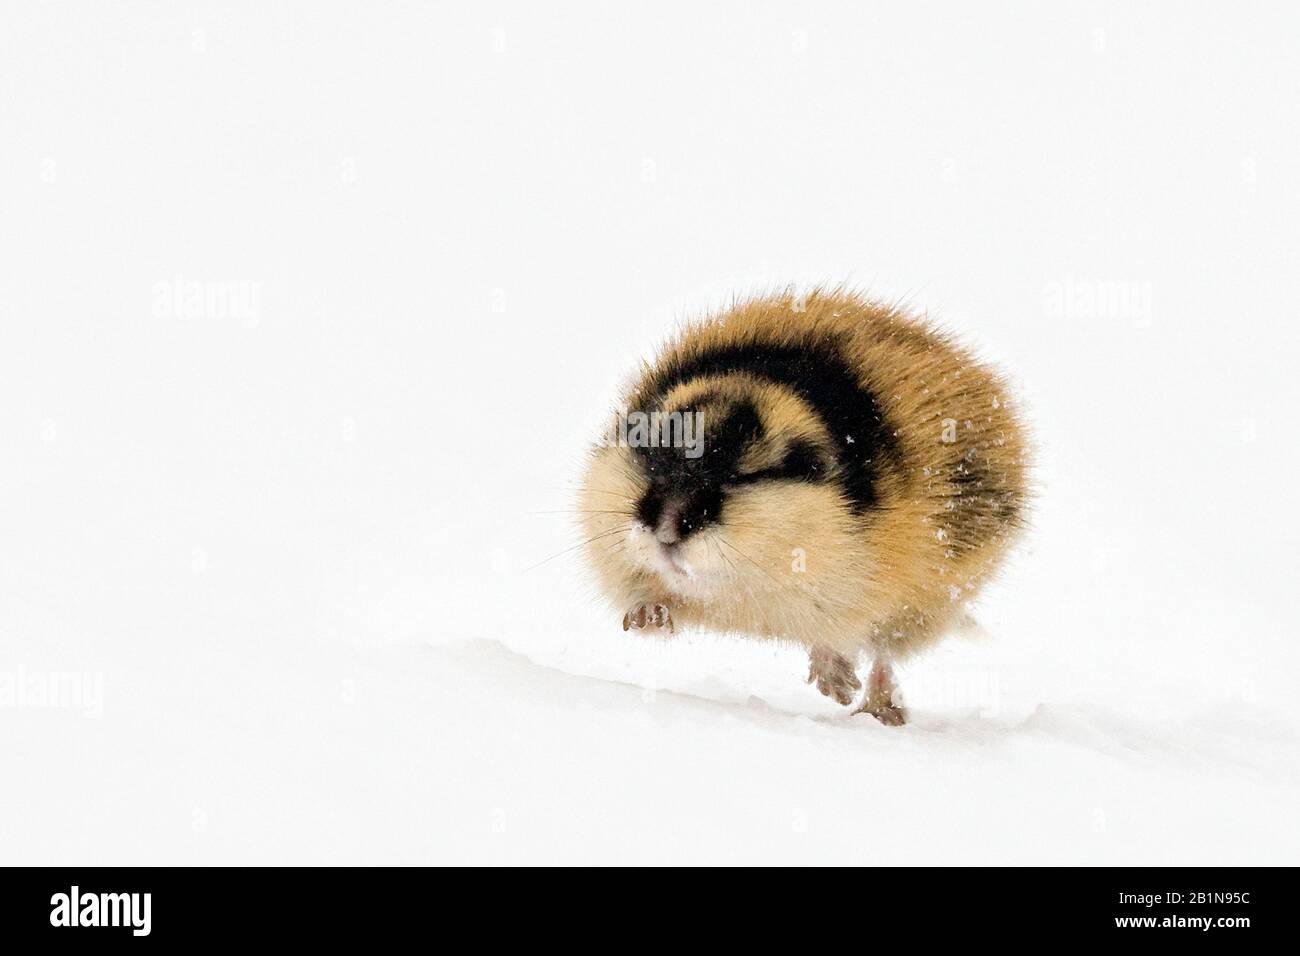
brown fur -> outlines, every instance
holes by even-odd
[[[754,298],[685,328],[629,391],[623,407],[640,408],[719,408],[743,396],[759,410],[767,434],[742,460],[746,471],[771,466],[796,438],[832,457],[834,442],[814,408],[787,388],[742,373],[687,380],[660,397],[654,393],[655,371],[680,366],[710,349],[742,343],[801,347],[830,342],[877,401],[890,442],[879,450],[875,504],[856,514],[834,483],[783,481],[749,485],[729,496],[721,520],[682,542],[679,553],[692,570],[690,578],[663,572],[654,553],[658,543],[636,520],[634,507],[649,485],[631,449],[609,444],[595,448],[588,464],[579,503],[588,559],[606,595],[622,613],[643,604],[666,608],[674,623],[793,642],[856,659],[860,651],[872,652],[886,669],[889,660],[915,652],[943,635],[994,571],[1023,521],[1026,498],[1027,440],[1004,382],[945,335],[895,309],[839,289],[817,291],[802,298],[789,293]]]

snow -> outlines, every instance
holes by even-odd
[[[1294,246],[1300,102],[1276,95],[1300,79],[1278,23],[1184,10],[1174,35],[1153,11],[1101,3],[1091,19],[1055,10],[814,12],[779,3],[754,16],[694,8],[639,14],[387,10],[364,19],[325,4],[298,18],[249,10],[155,11],[110,29],[83,3],[6,10],[0,64],[7,142],[0,156],[0,329],[0,759],[0,860],[13,864],[589,862],[1295,864],[1300,852],[1300,651],[1292,608],[1300,535],[1292,500],[1300,279],[1282,252]],[[743,290],[845,278],[927,311],[1007,369],[1039,439],[1033,531],[972,610],[980,623],[900,670],[913,721],[900,729],[849,716],[806,684],[798,650],[697,632],[653,638],[621,631],[621,612],[595,602],[574,551],[573,484],[625,377],[680,317]],[[175,280],[199,283],[194,309],[157,305]],[[255,313],[222,313],[220,290]]]
[[[1293,734],[1264,706],[1196,701],[1167,716],[1089,699],[1035,700],[1033,683],[1002,671],[989,685],[990,650],[965,648],[946,655],[947,674],[913,682],[914,722],[900,730],[840,714],[797,679],[803,665],[793,652],[685,640],[674,646],[622,638],[610,632],[597,656],[581,642],[536,660],[497,641],[403,642],[365,654],[328,644],[302,654],[265,652],[199,672],[152,665],[148,674],[106,674],[122,692],[98,721],[70,713],[19,712],[18,734],[42,733],[46,747],[23,749],[5,801],[6,859],[12,862],[144,863],[298,862],[323,863],[531,862],[940,864],[947,863],[1252,863],[1293,859],[1297,840],[1290,819],[1300,778]]]

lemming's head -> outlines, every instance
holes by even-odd
[[[851,506],[841,485],[835,445],[821,417],[798,394],[775,383],[741,373],[695,378],[654,396],[649,408],[629,409],[618,441],[597,451],[587,478],[589,487],[617,495],[628,508],[605,546],[671,593],[704,601],[725,587],[771,588],[773,576],[789,566],[791,550],[805,545],[829,524],[851,520]]]

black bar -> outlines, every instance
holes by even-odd
[[[630,943],[695,942],[693,927],[731,942],[770,941],[778,931],[796,933],[811,946],[855,945],[854,938],[928,945],[940,940],[969,946],[1008,942],[1132,941],[1137,944],[1210,944],[1221,948],[1291,938],[1290,888],[1296,878],[1292,869],[1220,868],[861,869],[841,872],[723,873],[713,870],[590,875],[579,871],[556,874],[400,869],[162,868],[12,868],[3,870],[0,921],[6,942],[149,945],[150,940],[209,944],[260,941],[304,943],[398,943],[416,933],[431,941],[448,942],[462,933],[484,934],[483,942],[533,930],[561,944],[565,938],[610,941],[609,932]],[[52,925],[66,919],[74,885],[87,921],[117,918],[118,926]],[[817,942],[818,934],[850,937]],[[142,919],[148,893],[148,923]]]

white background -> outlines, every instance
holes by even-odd
[[[1290,4],[965,3],[523,4],[130,4],[6,3],[0,22],[0,686],[0,861],[16,863],[418,862],[1297,863],[1299,775],[1295,594],[1300,105],[1295,13]],[[623,377],[674,325],[737,292],[845,280],[925,312],[999,363],[1024,392],[1040,452],[1035,530],[976,610],[988,637],[955,640],[903,671],[916,719],[900,731],[846,716],[805,685],[798,652],[705,634],[633,640],[593,598],[571,553],[526,570],[573,543],[570,490]],[[256,295],[255,311],[169,305],[172,283]],[[41,707],[38,688],[80,674],[84,692]]]

